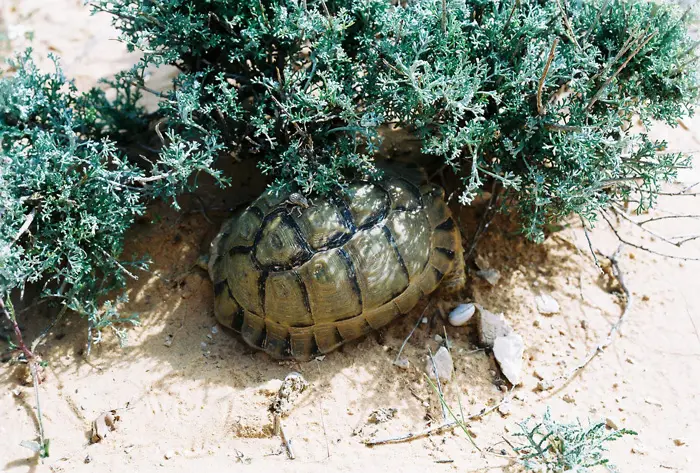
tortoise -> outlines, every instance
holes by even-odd
[[[432,184],[419,184],[406,178],[393,176],[378,182],[357,181],[349,185],[345,192],[316,200],[312,204],[289,207],[296,201],[291,193],[266,191],[239,214],[224,222],[219,233],[212,242],[208,270],[214,285],[215,315],[219,323],[238,332],[250,346],[263,350],[275,358],[305,360],[330,352],[346,342],[363,336],[374,329],[379,329],[416,306],[420,298],[433,292],[443,281],[448,290],[461,287],[464,282],[464,263],[460,233],[445,202],[443,188]]]

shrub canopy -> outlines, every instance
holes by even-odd
[[[275,188],[322,194],[336,191],[352,179],[379,177],[376,162],[385,128],[399,127],[421,143],[422,153],[460,176],[459,202],[467,206],[488,181],[507,191],[506,210],[518,214],[524,235],[541,241],[544,227],[574,213],[591,222],[598,211],[635,193],[641,211],[653,204],[660,184],[690,162],[687,156],[662,152],[666,143],[651,140],[645,130],[655,119],[674,125],[697,103],[700,78],[696,45],[686,32],[690,15],[667,5],[636,0],[566,1],[505,0],[410,0],[397,6],[386,0],[166,0],[91,0],[94,9],[110,12],[126,46],[143,54],[139,63],[102,86],[117,96],[109,101],[101,89],[79,94],[59,70],[48,74],[38,71],[27,52],[12,63],[13,72],[0,76],[0,239],[0,298],[28,283],[40,283],[45,296],[88,316],[95,327],[117,316],[110,303],[101,307],[97,302],[144,264],[122,260],[124,233],[151,198],[175,196],[196,186],[192,176],[204,171],[223,181],[215,163],[220,156],[256,160]],[[145,82],[149,70],[171,64],[181,71],[167,91],[150,91]],[[141,92],[158,94],[158,111],[148,114],[138,105]],[[146,135],[150,126],[158,135],[156,150]],[[631,133],[636,122],[644,125],[640,133]]]

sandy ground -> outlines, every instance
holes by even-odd
[[[426,303],[404,319],[321,360],[305,363],[277,362],[247,346],[235,336],[214,327],[211,284],[204,273],[189,270],[218,229],[198,213],[178,214],[165,205],[155,205],[129,234],[127,254],[150,254],[153,268],[128,287],[130,301],[121,310],[140,314],[141,325],[129,331],[129,343],[123,350],[109,333],[85,360],[86,323],[74,317],[57,326],[39,352],[48,364],[40,391],[46,436],[51,439],[51,456],[42,463],[19,443],[37,436],[33,387],[21,384],[21,369],[3,362],[0,371],[0,470],[9,472],[52,471],[192,471],[196,469],[255,471],[403,471],[520,472],[501,451],[512,454],[502,437],[511,439],[519,422],[550,407],[555,419],[607,419],[639,433],[611,444],[609,456],[623,472],[700,472],[700,263],[670,260],[626,246],[619,260],[635,302],[618,338],[562,390],[537,392],[538,376],[553,378],[571,371],[593,350],[622,312],[623,301],[594,266],[581,229],[562,230],[538,246],[513,237],[498,225],[480,244],[477,253],[503,276],[494,287],[471,274],[469,298],[496,312],[502,312],[526,343],[522,385],[512,392],[508,416],[495,412],[469,424],[481,453],[458,430],[394,445],[364,446],[363,441],[419,431],[442,418],[437,396],[423,379],[427,349],[436,350],[435,336],[447,334],[453,345],[455,376],[445,387],[445,400],[456,410],[460,399],[466,413],[476,413],[503,400],[503,380],[490,354],[476,350],[474,328],[445,326],[432,308],[425,312],[434,322],[420,325],[404,351],[410,362],[408,371],[392,366],[392,359]],[[117,41],[106,16],[90,18],[81,0],[4,0],[2,12],[15,50],[30,43],[23,36],[31,30],[37,55],[53,51],[62,56],[66,72],[84,88],[134,62]],[[280,380],[292,371],[299,371],[312,387],[283,423],[297,458],[289,461],[278,437],[271,436],[272,424],[268,409]],[[653,133],[668,138],[671,149],[700,150],[700,117],[672,130],[661,126]],[[700,197],[664,197],[653,215],[700,214]],[[117,430],[99,443],[89,444],[91,421],[112,408],[118,412]],[[687,220],[660,221],[653,229],[666,235],[700,233],[700,223]],[[674,250],[622,221],[621,232],[627,238],[660,251]],[[244,185],[239,191],[207,195],[208,203],[234,202],[259,192],[254,185]],[[592,234],[594,245],[609,255],[618,247],[614,236],[602,224]],[[533,297],[550,293],[562,309],[550,318],[538,314]],[[28,340],[50,322],[46,313],[23,321]],[[371,411],[395,407],[395,417],[379,425],[367,422]],[[700,241],[694,241],[674,254],[700,256]],[[698,171],[689,170],[680,177],[688,184],[700,180]],[[474,212],[464,211],[463,225],[473,229]],[[183,202],[185,208],[197,209],[194,202]]]

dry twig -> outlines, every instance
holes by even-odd
[[[38,364],[37,359],[33,352],[27,347],[24,341],[11,304],[10,305],[10,310],[7,309],[2,298],[0,298],[0,313],[5,316],[12,326],[18,348],[24,355],[29,367],[33,382],[36,402],[37,416],[37,420],[39,432],[39,442],[38,447],[35,442],[26,442],[27,445],[33,445],[32,449],[42,457],[48,456],[48,441],[44,435],[43,418],[40,403],[39,389],[38,386],[40,382],[38,374]]]
[[[605,337],[601,339],[593,350],[577,365],[566,374],[552,380],[548,383],[553,392],[557,392],[568,385],[578,373],[588,366],[593,359],[601,353],[613,343],[615,335],[619,330],[634,305],[634,298],[626,283],[624,276],[619,265],[618,257],[625,245],[620,244],[615,252],[611,255],[607,256],[612,266],[613,274],[618,281],[625,295],[625,300],[623,309],[617,320],[611,327]],[[557,387],[554,383],[558,383]]]
[[[610,220],[605,211],[601,211],[601,215],[607,223],[617,238],[620,242],[627,245],[649,253],[664,257],[686,261],[700,261],[700,258],[671,255],[666,253],[662,253],[652,249],[625,239],[620,233]]]
[[[547,75],[555,54],[556,48],[559,42],[559,38],[555,38],[551,48],[543,71],[539,81],[537,93],[537,109],[539,115],[546,115],[546,109],[542,102],[542,94],[545,82]]]
[[[628,64],[655,35],[657,33],[652,33],[642,40],[638,47],[629,55],[625,61],[603,84],[594,95],[589,103],[586,108],[590,110],[613,80]]]
[[[426,305],[421,314],[418,318],[412,329],[408,335],[404,340],[394,360],[393,364],[399,366],[400,357],[406,345],[421,322],[426,312],[432,303],[432,297]]]
[[[562,5],[560,0],[555,0],[561,12],[562,16],[562,20],[570,38],[579,50],[582,49],[580,45],[576,39],[567,14]]]
[[[495,179],[492,184],[491,193],[486,210],[483,215],[475,232],[470,245],[469,250],[464,257],[465,263],[469,262],[476,249],[476,247],[481,237],[487,230],[491,222],[495,216],[495,212],[494,205],[498,197],[496,190],[497,182]]]
[[[426,428],[416,432],[409,432],[403,435],[376,440],[366,440],[363,444],[370,446],[400,443],[450,430],[463,425],[466,420],[476,420],[482,418],[498,409],[503,404],[510,401],[512,390],[511,388],[504,396],[499,403],[487,409],[483,409],[479,412],[462,419],[455,419],[451,421],[446,421],[438,425]]]

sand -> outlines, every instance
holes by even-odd
[[[479,243],[478,256],[502,275],[495,287],[471,273],[467,298],[502,314],[526,342],[521,386],[512,391],[505,416],[496,411],[468,424],[481,453],[457,430],[394,445],[364,446],[363,441],[417,432],[442,420],[440,403],[423,376],[428,349],[437,351],[436,335],[449,336],[455,368],[454,379],[444,386],[446,402],[473,415],[502,401],[506,384],[491,355],[477,349],[475,328],[445,326],[433,307],[425,312],[434,323],[420,325],[404,350],[410,366],[406,371],[392,365],[398,349],[425,306],[425,300],[412,313],[381,331],[309,363],[278,362],[247,347],[240,339],[218,327],[213,317],[212,288],[205,273],[191,268],[216,232],[223,213],[212,212],[213,225],[196,211],[179,215],[166,204],[156,204],[128,234],[127,254],[150,255],[152,269],[128,285],[129,302],[120,308],[125,313],[139,313],[140,326],[128,330],[128,344],[121,349],[110,330],[85,359],[87,323],[71,316],[54,328],[38,352],[47,363],[44,381],[39,387],[46,436],[51,439],[51,457],[41,462],[19,443],[37,437],[33,386],[23,384],[23,368],[0,363],[0,470],[9,472],[156,471],[404,471],[517,472],[508,444],[520,421],[550,408],[555,419],[606,420],[639,433],[610,444],[609,458],[624,472],[700,472],[700,263],[667,259],[626,246],[618,260],[635,303],[614,342],[561,390],[538,392],[539,377],[551,379],[569,372],[594,350],[620,315],[625,304],[612,279],[600,274],[592,261],[583,232],[577,226],[554,234],[539,246],[509,235],[500,224]],[[119,44],[106,16],[90,17],[81,0],[5,0],[3,13],[15,50],[31,43],[21,35],[33,30],[36,54],[59,53],[66,71],[83,89],[129,65],[136,59]],[[297,459],[289,460],[280,439],[272,434],[272,417],[268,410],[281,380],[291,371],[301,372],[311,386],[282,422]],[[676,128],[658,127],[653,133],[668,138],[671,150],[700,150],[700,118]],[[620,225],[623,236],[656,250],[700,257],[700,239],[678,250],[639,232],[624,220]],[[700,197],[663,197],[652,216],[700,213]],[[108,410],[117,410],[116,430],[98,443],[90,444],[91,422]],[[661,221],[653,229],[666,235],[699,233],[700,223],[690,220]],[[206,194],[207,204],[236,202],[260,191],[252,184],[233,191]],[[610,255],[617,247],[615,236],[602,224],[591,233],[594,245]],[[39,312],[21,322],[30,341],[49,323],[49,312]],[[547,293],[559,303],[560,312],[547,317],[538,313],[534,296]],[[394,417],[377,425],[368,421],[373,410],[395,408]],[[697,169],[684,172],[675,188],[700,180]],[[183,198],[183,208],[197,210],[196,202]],[[468,230],[473,222],[466,211],[463,222]],[[156,83],[170,72],[155,74]]]

